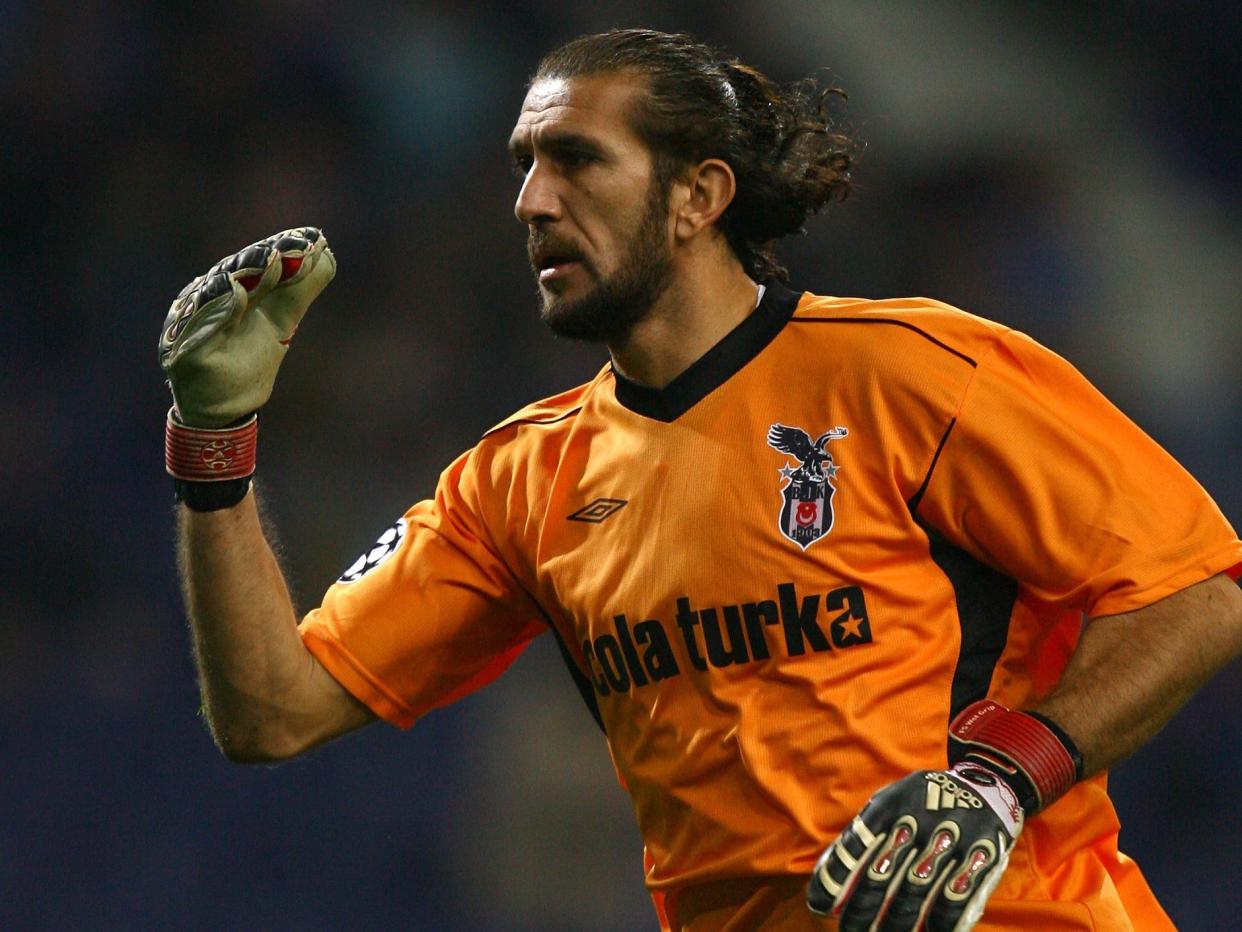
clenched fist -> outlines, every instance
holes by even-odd
[[[337,264],[324,236],[316,227],[298,227],[270,236],[216,263],[207,273],[192,280],[172,302],[159,341],[160,360],[171,386],[177,420],[183,425],[199,428],[221,428],[255,412],[269,399],[278,369],[292,337],[310,305],[333,278]]]

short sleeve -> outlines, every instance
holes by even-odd
[[[432,707],[444,705],[488,683],[506,669],[534,636],[547,628],[536,605],[498,555],[478,515],[478,487],[471,454],[463,454],[441,475],[434,499],[416,503],[327,592],[320,607],[309,612],[299,625],[303,642],[332,675],[381,718],[405,728]]]
[[[1212,499],[1176,461],[1104,397],[1065,360],[1021,334],[1009,330],[998,336],[990,352],[981,358],[916,507],[918,515],[958,546],[1017,581],[1038,599],[1095,616],[1133,611],[1242,562],[1242,543]]]

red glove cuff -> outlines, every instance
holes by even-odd
[[[253,414],[241,424],[221,429],[194,428],[180,423],[176,418],[174,409],[170,409],[166,422],[165,437],[165,459],[167,472],[176,479],[195,482],[212,482],[241,479],[251,476],[256,469],[257,425],[257,414]]]
[[[971,704],[954,719],[949,728],[949,759],[952,764],[969,759],[982,764],[1006,779],[1014,789],[1028,816],[1043,809],[1070,789],[1081,776],[1082,766],[1081,756],[1072,740],[1057,724],[1039,714],[1011,710],[992,700],[982,700]]]

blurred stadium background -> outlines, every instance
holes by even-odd
[[[56,928],[640,930],[655,925],[641,883],[640,844],[602,743],[549,643],[536,644],[498,684],[404,733],[376,726],[290,766],[246,770],[223,761],[202,726],[174,576],[170,495],[161,464],[161,422],[168,403],[154,354],[158,324],[181,284],[221,256],[282,227],[310,222],[326,229],[341,264],[337,281],[309,316],[266,415],[259,473],[283,541],[290,580],[303,609],[483,430],[523,403],[588,378],[602,353],[552,340],[539,326],[503,146],[539,54],[579,33],[635,24],[696,32],[786,81],[823,68],[850,93],[849,120],[867,143],[857,194],[784,250],[797,285],[829,294],[934,296],[1025,330],[1072,360],[1201,479],[1235,526],[1241,525],[1242,90],[1234,67],[1242,33],[1231,3],[710,2],[520,3],[144,3],[5,0],[0,6],[0,533],[8,567],[0,594],[0,929]],[[1234,664],[1114,778],[1124,841],[1182,929],[1235,928],[1242,911],[1242,857],[1235,842],[1242,803],[1242,666]]]

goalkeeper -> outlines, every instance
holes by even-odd
[[[1119,852],[1105,769],[1149,739],[1205,680],[1242,650],[1242,542],[1195,480],[1060,358],[1014,331],[926,299],[827,298],[791,290],[771,247],[849,189],[852,144],[826,117],[830,91],[805,83],[785,87],[687,37],[630,29],[581,38],[547,55],[533,78],[508,145],[522,182],[514,211],[525,228],[544,321],[558,334],[605,344],[611,360],[591,382],[519,410],[445,468],[433,496],[410,506],[328,590],[320,606],[298,620],[257,516],[253,487],[260,410],[303,314],[335,274],[335,260],[319,230],[298,227],[251,245],[192,282],[171,305],[159,347],[174,399],[166,424],[166,462],[178,500],[183,579],[209,724],[223,752],[235,761],[281,761],[379,718],[401,727],[495,678],[535,636],[550,632],[607,742],[645,840],[645,873],[661,928],[682,930],[1171,929],[1136,865]]]

